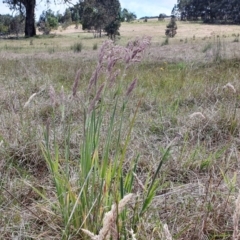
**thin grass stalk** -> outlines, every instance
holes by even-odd
[[[67,178],[69,179],[70,168],[69,164],[70,156],[70,143],[71,131],[69,125],[67,128],[67,134],[64,140],[65,147],[63,148],[65,149],[64,153],[66,164],[66,169],[65,173],[67,174]]]
[[[66,216],[66,206],[63,194],[67,191],[64,191],[63,186],[65,186],[66,182],[65,180],[64,182],[64,176],[61,174],[59,174],[59,157],[57,147],[55,147],[55,157],[54,155],[55,160],[54,161],[46,148],[43,153],[46,161],[52,174],[54,183],[56,188],[57,197],[60,204],[61,212],[65,223],[67,217]]]
[[[122,165],[126,154],[127,147],[129,143],[131,136],[131,134],[135,120],[137,115],[138,109],[140,106],[141,101],[139,101],[135,110],[134,115],[131,121],[130,122],[129,130],[128,131],[124,146],[122,152],[121,158],[120,159],[119,164],[120,168],[119,166],[118,176],[122,176],[121,175],[120,169],[122,169]]]
[[[129,193],[131,193],[133,189],[132,190],[134,180],[134,176],[135,178],[134,174],[136,171],[137,165],[139,158],[139,154],[138,154],[133,163],[132,170],[130,170],[127,174],[125,178],[124,184],[124,188],[126,192],[124,192],[124,194]]]
[[[121,150],[120,144],[122,129],[124,117],[124,112],[126,105],[127,102],[124,102],[121,109],[121,118],[119,124],[118,132],[117,145],[116,147],[117,151],[116,157],[114,163],[114,169],[118,168],[117,167],[117,161],[119,158],[119,154]],[[117,101],[118,99],[120,97],[117,97]]]
[[[163,164],[168,158],[168,157],[170,150],[171,146],[168,146],[168,147],[165,152],[160,162],[159,163],[158,167],[154,175],[150,186],[143,202],[142,208],[140,212],[140,217],[143,214],[149,205],[151,201],[154,196],[156,188],[156,184],[155,186],[157,175],[158,175]]]
[[[112,133],[114,124],[114,120],[116,116],[116,111],[118,99],[118,97],[115,102],[113,113],[111,115],[110,121],[108,129],[107,137],[104,145],[105,147],[103,151],[103,158],[101,164],[100,171],[101,179],[101,189],[105,184],[105,191],[104,189],[105,194],[110,190],[111,192],[110,184],[111,186],[111,184],[110,180],[114,178],[115,172],[116,171],[112,171],[111,164],[111,162],[109,165],[109,150],[110,144],[112,137]],[[102,103],[100,109],[100,115],[103,115],[104,109]],[[104,92],[103,95],[104,96],[106,91],[106,87],[103,92]],[[107,205],[111,204],[112,201],[106,203]],[[100,205],[100,201],[99,200],[98,205]],[[109,201],[109,197],[104,199],[108,199]],[[99,139],[99,135],[98,133],[98,137]],[[111,195],[110,191],[109,194]],[[107,171],[108,168],[108,173]]]
[[[111,166],[112,165],[111,162],[109,164],[109,149],[112,138],[112,133],[114,124],[114,120],[116,116],[116,113],[117,101],[116,99],[115,105],[113,111],[111,115],[110,121],[107,134],[107,137],[104,145],[105,147],[103,150],[103,158],[101,162],[100,169],[99,168],[101,179],[101,189],[102,189],[104,185],[104,190],[103,194],[107,194],[110,195],[112,194],[108,191],[111,189],[111,180],[115,174]],[[104,198],[107,199],[106,205],[111,205],[111,201],[112,203],[111,199],[109,204],[109,198]],[[98,202],[99,208],[100,206],[100,197]],[[104,212],[103,210],[102,215],[103,217]]]
[[[131,135],[131,134],[133,127],[137,114],[138,109],[140,106],[140,100],[139,102],[136,109],[134,113],[134,115],[130,123],[129,129],[127,135],[120,159],[117,172],[117,179],[119,179],[118,182],[120,183],[120,187],[121,199],[123,198],[124,194],[124,186],[122,178],[123,178],[122,172],[123,162],[125,158],[127,147],[129,143]],[[117,228],[118,226],[118,231],[120,231],[119,226],[119,217],[117,214],[116,222]],[[123,215],[123,219],[121,220],[125,220],[126,218],[127,217]]]
[[[75,209],[76,211],[77,206],[79,203],[80,198],[84,190],[84,188],[91,175],[93,169],[93,165],[92,167],[88,173],[82,186],[81,185],[81,189],[78,195],[74,205],[72,209],[71,214],[70,213],[66,226],[65,224],[65,228],[64,232],[66,232],[66,231],[69,226],[69,224],[70,224],[74,214],[75,214]],[[81,229],[83,225],[87,218],[85,218],[80,227]],[[95,205],[92,205],[91,210],[92,208]],[[94,159],[93,160],[94,162]]]
[[[84,141],[82,145],[81,156],[80,162],[82,171],[85,172],[89,169],[89,165],[88,167],[87,164],[92,156],[91,157],[92,153],[97,154],[98,150],[98,146],[100,135],[100,130],[102,122],[103,111],[104,111],[102,104],[101,104],[99,110],[93,109],[90,113],[86,118],[85,131],[85,137]],[[91,188],[92,193],[87,192],[89,188],[88,186],[96,186],[97,183],[98,185],[99,180],[100,179],[96,178],[97,172],[99,168],[97,161],[95,161],[95,167],[92,173],[92,176],[87,183],[83,196],[81,201],[82,201],[88,206],[87,209],[91,208],[90,204],[97,199],[89,199],[90,196],[90,198],[96,196],[96,195],[94,187]],[[97,189],[99,194],[97,203],[100,206],[102,195],[102,191],[99,193],[99,189]],[[99,212],[97,213],[92,215],[98,216]],[[103,187],[103,184],[102,183],[100,189],[104,188]]]
[[[59,163],[59,150],[55,140],[54,141],[54,160],[50,154],[50,150],[48,140],[49,140],[48,131],[45,138],[47,142],[45,143],[46,147],[43,152],[46,161],[49,167],[52,174],[56,189],[56,191],[60,207],[64,222],[66,224],[69,218],[70,206],[70,202],[74,199],[74,195],[70,185],[69,182],[69,169],[65,170],[61,170]],[[65,149],[66,147],[65,155],[68,150],[69,143],[68,144],[66,143]],[[67,141],[69,142],[70,136],[69,134],[67,137]],[[67,163],[68,165],[68,161],[66,158]],[[54,134],[54,139],[55,139],[55,135]],[[68,131],[69,133],[70,134],[70,131]]]
[[[118,97],[115,102],[115,104],[112,115],[111,114],[111,118],[108,129],[107,137],[105,145],[106,146],[104,150],[103,157],[103,165],[101,171],[101,177],[104,178],[106,172],[106,168],[108,164],[109,154],[109,149],[112,136],[112,133],[114,124],[114,120],[116,116],[116,110],[118,101]]]

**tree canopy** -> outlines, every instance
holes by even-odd
[[[240,22],[240,1],[238,0],[200,0],[202,1],[196,0],[178,0],[178,2],[176,6],[175,5],[173,11],[174,13],[178,12],[181,18],[181,20],[196,20],[200,18],[205,22],[214,23],[234,23],[239,24]]]
[[[130,22],[136,19],[137,18],[136,14],[132,12],[125,8],[121,10],[121,20],[122,22],[127,21],[125,22]]]
[[[89,29],[93,28],[99,32],[101,38],[101,32],[103,29],[111,36],[116,34],[120,26],[120,4],[118,0],[86,0],[81,2],[80,3],[80,17],[82,25],[83,30],[85,29]]]
[[[38,28],[39,31],[44,33],[45,34],[49,34],[52,29],[57,28],[58,24],[58,16],[54,14],[54,12],[53,11],[49,9],[50,10],[44,11],[42,12],[39,18],[39,20],[37,24]]]

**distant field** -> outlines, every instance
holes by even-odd
[[[221,40],[224,50],[225,57],[229,58],[240,55],[240,49],[238,44],[240,31],[240,26],[232,25],[209,25],[197,23],[181,22],[177,22],[178,26],[177,35],[172,39],[168,39],[168,45],[163,46],[166,40],[165,34],[165,30],[168,20],[164,21],[159,21],[152,19],[145,23],[141,20],[131,23],[122,23],[120,30],[121,36],[116,38],[116,43],[125,46],[129,40],[146,35],[152,37],[152,42],[150,58],[154,61],[187,61],[187,62],[204,60],[205,61],[211,60],[213,54],[214,48],[209,45],[216,45],[217,40]],[[0,40],[0,52],[1,56],[9,58],[20,58],[26,54],[31,54],[35,57],[51,57],[55,58],[67,56],[71,52],[70,48],[76,43],[82,43],[82,51],[81,55],[89,57],[88,51],[93,49],[94,44],[100,45],[108,37],[104,36],[101,38],[94,38],[92,33],[85,32],[81,30],[81,25],[77,30],[73,25],[64,30],[60,29],[57,31],[52,31],[54,35],[46,36],[39,35],[39,38],[14,40]],[[18,54],[22,52],[22,56]],[[94,57],[96,55],[92,52]],[[50,52],[51,56],[48,56]]]

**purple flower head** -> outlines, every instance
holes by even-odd
[[[55,106],[56,102],[56,94],[55,90],[52,85],[49,87],[49,98],[50,96],[52,106]]]
[[[137,82],[137,81],[136,77],[129,86],[127,90],[126,94],[127,98],[131,93],[135,87]]]
[[[72,93],[73,97],[75,97],[77,92],[79,82],[80,78],[81,69],[79,69],[76,74],[72,89]]]
[[[100,74],[102,67],[103,66],[99,63],[97,66],[97,67],[93,73],[89,81],[88,91],[90,91],[91,87],[94,85],[96,86],[98,78]]]
[[[88,113],[90,113],[94,108],[96,104],[100,99],[101,93],[104,87],[104,84],[102,84],[98,90],[95,97],[93,98],[90,104],[88,109]]]

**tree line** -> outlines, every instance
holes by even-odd
[[[0,35],[2,35],[15,34],[17,37],[24,32],[25,20],[25,18],[21,15],[12,16],[8,14],[4,15],[0,15]]]
[[[35,10],[37,2],[36,0],[4,0],[3,2],[9,6],[10,10],[14,10],[18,13],[17,16],[22,16],[24,27],[20,29],[24,32],[26,37],[31,37],[36,35],[36,26],[37,26],[39,30],[47,34],[54,28],[55,28],[60,24],[65,28],[73,22],[75,23],[77,28],[79,23],[81,23],[83,30],[88,29],[93,29],[100,32],[100,37],[103,30],[111,37],[115,36],[117,33],[122,21],[132,21],[138,17],[132,12],[126,9],[121,9],[119,0],[79,0],[79,2],[71,7],[67,8],[64,14],[60,14],[59,12],[55,13],[51,10],[43,11],[36,25],[35,15]],[[9,32],[10,26],[9,21],[4,21],[10,17],[9,15],[0,15],[3,18],[0,18],[0,33]],[[71,2],[71,0],[64,0],[64,2]],[[48,4],[49,0],[45,0]]]
[[[178,0],[177,4],[173,8],[172,14],[179,16],[181,20],[197,20],[201,19],[206,23],[229,23],[240,24],[240,0],[200,0]]]

